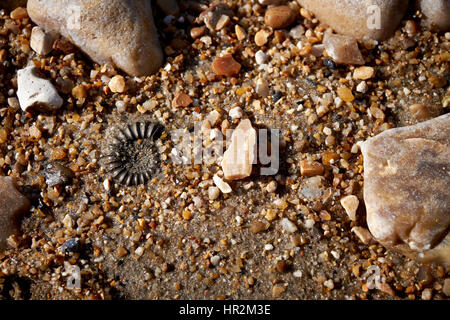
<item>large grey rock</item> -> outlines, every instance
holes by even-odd
[[[367,38],[377,40],[384,40],[390,37],[397,28],[406,11],[408,4],[408,0],[373,0],[369,1],[355,0],[297,0],[301,6],[315,14],[319,21],[332,27],[336,32],[351,36],[357,39]],[[379,18],[380,25],[374,24],[376,21],[377,15]],[[372,7],[377,9],[372,11]]]
[[[96,62],[101,64],[110,62],[132,76],[148,75],[157,71],[163,63],[163,56],[152,14],[150,1],[144,0],[29,0],[27,7],[29,15],[34,22],[47,31],[58,32],[76,45]]]
[[[361,148],[364,158],[364,196],[367,212],[367,224],[374,237],[381,243],[390,248],[426,261],[433,261],[450,265],[450,127],[450,113],[412,126],[387,130],[361,144]]]
[[[419,6],[421,11],[424,15],[427,22],[432,28],[436,28],[443,31],[447,31],[450,30],[450,0],[419,0]]]
[[[6,249],[6,241],[9,236],[18,233],[18,219],[20,215],[28,211],[30,207],[29,200],[25,197],[17,190],[15,181],[13,178],[5,176],[0,176],[0,246],[0,250]]]

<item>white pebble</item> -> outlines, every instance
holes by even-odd
[[[345,210],[347,214],[352,221],[356,221],[356,212],[359,205],[359,201],[357,197],[353,195],[348,195],[340,200],[340,202],[342,206]]]
[[[274,248],[275,247],[271,244],[267,244],[264,246],[264,250],[269,251],[273,250]]]
[[[219,188],[221,192],[225,194],[227,193],[231,193],[232,191],[232,190],[228,183],[224,182],[217,174],[215,176],[214,174],[213,180],[216,186]]]
[[[229,116],[233,119],[238,119],[242,118],[243,114],[243,112],[242,108],[238,107],[235,107],[229,111]]]
[[[285,231],[289,233],[293,233],[297,231],[298,229],[296,225],[293,222],[286,218],[283,218],[281,221],[281,225],[284,231]]]
[[[63,104],[63,100],[59,95],[56,89],[50,81],[39,77],[36,69],[34,66],[30,66],[18,71],[17,74],[18,89],[17,94],[22,110],[27,111],[30,107],[37,106],[42,106],[48,109],[55,110],[60,108]]]
[[[255,57],[256,63],[259,65],[263,64],[267,62],[268,58],[267,54],[266,54],[261,50],[260,50],[256,52]]]
[[[363,82],[360,82],[356,88],[356,91],[362,93],[366,93],[368,90],[368,86],[366,82],[365,81],[361,81]]]

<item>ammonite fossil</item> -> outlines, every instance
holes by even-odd
[[[159,157],[159,153],[154,142],[162,135],[163,127],[157,123],[147,122],[136,122],[118,130],[118,134],[114,138],[113,143],[110,147],[110,153],[105,157],[106,163],[105,167],[115,181],[129,186],[143,184],[150,180],[155,171],[158,169],[160,161]]]

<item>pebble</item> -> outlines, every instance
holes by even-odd
[[[37,54],[42,55],[46,55],[51,52],[53,45],[54,41],[57,39],[57,35],[52,33],[48,33],[46,32],[41,28],[37,26],[35,26],[32,30],[30,42],[30,46]]]
[[[292,24],[295,20],[297,16],[297,12],[296,12],[288,6],[284,5],[280,6],[277,6],[269,8],[266,11],[264,19],[266,25],[271,27],[275,29],[281,29],[286,28]]]
[[[270,32],[264,29],[257,31],[254,38],[254,40],[256,45],[262,47],[260,46],[264,46],[268,41],[269,35],[270,37]]]
[[[247,35],[245,31],[241,26],[237,25],[235,27],[235,31],[237,39],[240,41],[242,41],[246,39]]]
[[[191,29],[190,34],[193,39],[196,39],[201,37],[205,34],[206,30],[206,27],[204,26],[200,27],[195,27]]]
[[[20,106],[23,111],[27,111],[31,108],[43,108],[53,110],[59,109],[63,105],[63,100],[59,95],[56,89],[50,81],[39,77],[37,73],[37,70],[33,65],[17,71],[17,80],[18,86],[17,95],[19,100]]]
[[[354,72],[353,73],[353,79],[362,80],[366,80],[371,78],[375,75],[375,71],[374,68],[366,66],[362,66],[362,67],[355,68]]]
[[[450,113],[415,125],[387,130],[359,145],[364,159],[364,197],[367,213],[367,223],[370,230],[377,240],[395,250],[416,255],[419,260],[440,262],[444,264],[450,264],[450,237],[448,232],[450,224],[450,195],[449,191],[450,177],[448,173],[450,166]]]
[[[444,280],[444,284],[442,290],[443,293],[448,297],[450,297],[450,278],[448,278]]]
[[[367,93],[367,92],[369,88],[366,82],[364,81],[362,81],[357,85],[356,90],[358,92],[363,93]]]
[[[52,187],[58,185],[65,185],[71,182],[74,177],[73,171],[69,168],[59,163],[49,163],[44,171],[44,175],[47,186]]]
[[[276,262],[276,269],[279,271],[277,272],[283,273],[287,272],[288,268],[288,266],[285,260],[280,260]]]
[[[73,87],[72,91],[71,89],[72,96],[76,98],[77,99],[83,99],[87,98],[88,94],[88,92],[85,86],[83,85],[78,85],[74,87]]]
[[[212,186],[211,185],[208,189],[208,196],[210,200],[215,200],[219,197],[220,193],[220,192],[219,188]]]
[[[216,255],[214,257],[213,255],[210,259],[210,261],[213,266],[217,266],[219,263],[221,259],[220,260],[220,256]]]
[[[200,13],[198,20],[204,23],[209,30],[213,32],[218,31],[225,27],[230,21],[230,16],[233,16],[233,12],[226,4],[222,3],[214,3],[207,9]]]
[[[4,250],[6,247],[8,237],[13,234],[17,234],[19,230],[17,224],[17,220],[20,216],[28,211],[30,207],[30,201],[18,191],[15,179],[7,176],[0,176],[0,206],[3,210],[0,210],[0,250]]]
[[[270,193],[272,193],[276,191],[277,187],[277,183],[276,181],[272,181],[268,183],[266,187],[266,191]]]
[[[428,288],[427,288],[423,290],[421,295],[421,299],[424,300],[431,300],[432,296],[432,289]]]
[[[182,92],[179,92],[172,101],[172,107],[175,108],[184,107],[188,107],[193,101],[190,96]]]
[[[288,233],[293,233],[297,231],[298,229],[296,225],[291,221],[287,218],[283,218],[281,221],[281,225],[283,230]]]
[[[149,75],[159,70],[163,62],[163,54],[159,43],[158,36],[154,22],[150,2],[139,0],[94,0],[90,1],[76,0],[29,0],[27,6],[29,15],[36,24],[48,32],[56,32],[69,39],[93,60],[100,64],[111,63],[132,76],[138,76]]]
[[[233,57],[232,55],[226,55],[224,56],[215,58],[211,66],[211,68],[217,75],[222,76],[228,76],[230,77],[239,74],[241,68],[241,64],[236,61]]]
[[[262,97],[267,97],[270,93],[270,89],[267,83],[264,79],[260,78],[258,78],[258,80],[256,82],[256,87],[255,89],[256,93]]]
[[[450,0],[419,0],[419,7],[421,11],[424,15],[427,22],[430,27],[443,31],[450,31]]]
[[[222,177],[221,179],[217,174],[213,176],[213,180],[215,184],[220,190],[221,192],[225,194],[233,192],[229,184],[223,181]]]
[[[232,108],[229,112],[229,116],[233,119],[239,119],[243,117],[243,112],[242,108],[238,107],[234,107],[236,108]]]
[[[281,296],[286,290],[283,286],[278,285],[274,285],[276,286],[273,286],[272,291],[273,298],[277,298]]]
[[[126,81],[124,77],[120,75],[116,75],[109,81],[108,86],[111,90],[111,92],[116,93],[122,93],[126,91]]]
[[[70,238],[63,243],[61,247],[61,251],[62,251],[65,253],[79,252],[81,248],[81,244],[79,239],[77,238]]]
[[[301,175],[309,177],[318,175],[322,175],[324,171],[324,166],[320,163],[315,161],[303,160],[301,161],[300,162],[300,167]]]
[[[232,133],[230,145],[223,155],[222,168],[226,180],[238,180],[250,176],[252,170],[252,166],[255,154],[256,138],[256,130],[253,128],[249,119],[243,119]]]
[[[326,33],[325,34],[323,41],[327,54],[333,59],[335,63],[339,64],[343,64],[358,65],[364,64],[364,59],[359,49],[356,40],[348,36]]]
[[[255,57],[256,63],[259,65],[266,63],[268,59],[268,56],[264,51],[260,50],[256,52]]]
[[[343,86],[337,89],[337,91],[338,97],[342,99],[345,102],[351,102],[354,100],[354,96],[351,90],[347,87],[345,86]]]
[[[296,278],[300,278],[304,275],[303,274],[301,270],[296,270],[298,271],[293,272],[293,276]]]
[[[356,221],[356,213],[359,205],[359,201],[357,197],[354,195],[350,195],[343,197],[340,201],[340,202],[342,206],[345,210],[351,221]]]
[[[275,247],[271,244],[267,244],[264,246],[264,250],[269,251],[273,250],[274,248]]]
[[[302,7],[312,12],[320,22],[329,26],[338,33],[350,36],[359,40],[365,38],[377,40],[384,40],[392,36],[399,25],[406,11],[408,4],[408,0],[377,0],[376,3],[380,13],[379,25],[376,24],[376,15],[368,6],[373,2],[369,2],[358,0],[297,0]],[[435,0],[429,0],[430,3]]]
[[[23,19],[28,17],[28,15],[27,10],[23,7],[19,7],[11,11],[10,15],[11,19]]]
[[[356,236],[360,239],[363,244],[369,244],[372,238],[372,236],[370,232],[365,228],[358,226],[356,226],[352,228],[351,231],[355,233]]]

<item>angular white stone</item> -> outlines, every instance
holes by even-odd
[[[342,206],[345,210],[347,214],[352,221],[356,221],[356,212],[359,205],[359,201],[357,197],[353,195],[349,195],[341,199],[340,202]]]
[[[30,42],[30,46],[37,54],[42,55],[46,55],[51,52],[54,41],[58,38],[58,34],[51,32],[45,32],[41,27],[35,26],[32,30]]]
[[[223,194],[230,193],[232,192],[232,190],[228,183],[224,182],[222,178],[221,179],[218,175],[214,175],[213,178],[213,180],[215,184],[220,190]]]
[[[283,218],[281,221],[281,225],[284,231],[288,233],[293,233],[297,231],[298,229],[296,225],[293,222],[286,218]]]
[[[56,89],[50,81],[39,77],[36,69],[34,66],[30,66],[18,71],[18,89],[17,94],[22,111],[26,111],[31,107],[41,107],[52,110],[58,109],[63,105],[63,100],[59,95]]]
[[[238,180],[250,176],[255,155],[256,137],[256,130],[253,128],[249,119],[243,119],[233,132],[230,145],[223,155],[222,168],[224,173],[225,179],[232,180]]]

